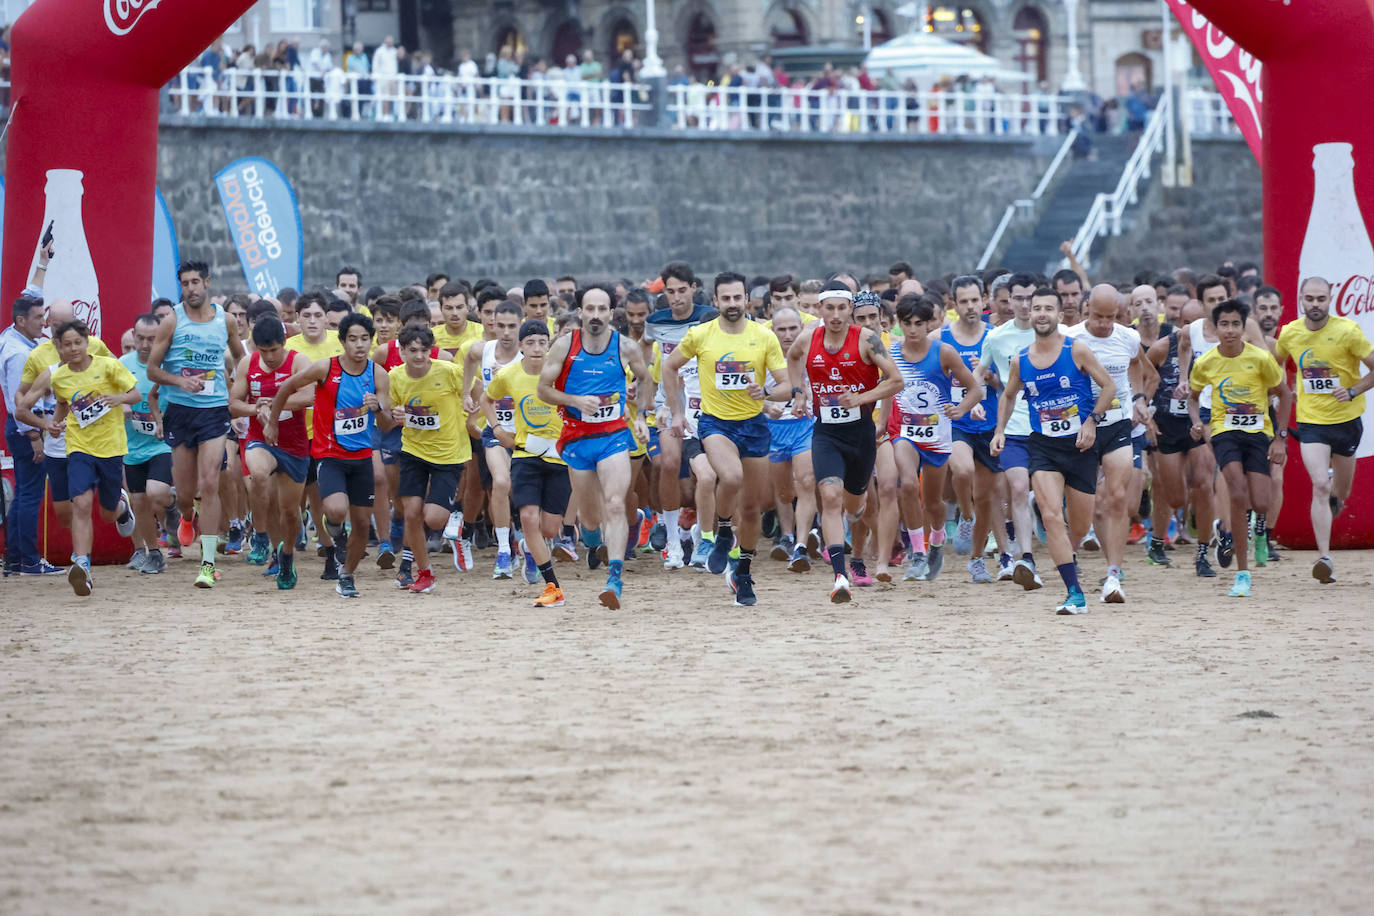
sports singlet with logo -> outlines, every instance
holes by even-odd
[[[905,439],[918,448],[938,453],[949,453],[952,446],[951,423],[943,408],[950,403],[950,381],[941,364],[939,337],[927,337],[927,354],[913,363],[903,355],[901,341],[893,342],[890,352],[904,381],[904,388],[894,396],[887,432],[893,440]]]
[[[1042,369],[1033,366],[1027,347],[1018,354],[1018,373],[1025,389],[1029,414],[1033,433],[1057,439],[1076,437],[1084,420],[1092,414],[1094,403],[1091,378],[1076,366],[1072,354],[1074,339],[1065,339],[1052,365]]]
[[[1167,416],[1180,419],[1188,419],[1187,398],[1177,398],[1176,389],[1180,379],[1180,369],[1178,363],[1179,333],[1177,328],[1168,334],[1168,351],[1166,359],[1158,368],[1160,379],[1153,401],[1156,411],[1156,416]]]
[[[284,381],[291,376],[290,367],[295,351],[285,351],[286,360],[275,370],[269,370],[261,362],[260,354],[256,351],[251,355],[245,378],[247,385],[247,400],[254,403],[260,398],[273,398]],[[303,410],[284,410],[278,416],[278,447],[290,455],[307,456],[310,452],[310,443],[307,433]],[[263,431],[257,414],[250,417],[244,441],[264,441]]]
[[[175,386],[167,387],[168,402],[174,404],[196,408],[225,407],[228,403],[228,388],[226,380],[225,359],[228,337],[224,311],[219,305],[214,306],[214,317],[208,322],[196,322],[187,316],[184,303],[176,305],[174,312],[177,324],[170,344],[163,359],[162,368],[169,373],[183,377],[199,377],[205,385],[199,392],[192,393]]]
[[[983,420],[974,419],[971,412],[952,422],[953,426],[963,431],[971,433],[987,432],[996,428],[999,396],[995,389],[990,385],[985,387],[984,397],[981,402],[985,415]],[[981,333],[977,341],[971,344],[963,344],[958,340],[950,326],[943,327],[939,340],[953,347],[967,367],[972,371],[976,362],[980,359],[988,334],[991,328],[983,323]],[[966,395],[966,389],[951,379],[949,401],[957,406]]]
[[[620,356],[620,333],[613,330],[605,350],[599,353],[592,353],[582,348],[582,331],[576,328],[571,334],[570,348],[559,375],[556,387],[570,395],[599,397],[600,407],[588,416],[575,407],[564,405],[559,408],[564,419],[559,445],[560,451],[569,442],[584,438],[608,435],[628,428],[626,418],[627,378]]]
[[[826,349],[824,327],[812,330],[812,339],[806,359],[807,376],[812,398],[812,408],[817,423],[826,426],[871,420],[874,404],[865,404],[859,407],[845,407],[840,405],[839,396],[844,393],[869,391],[877,387],[879,376],[878,366],[864,362],[862,357],[861,336],[864,329],[858,325],[851,325],[838,352],[832,353]]]
[[[1218,346],[1220,341],[1207,341],[1204,330],[1205,320],[1197,319],[1188,326],[1188,330],[1192,352],[1192,358],[1194,362],[1203,354]],[[1210,409],[1212,405],[1212,385],[1204,388],[1199,397],[1199,404],[1202,409]]]
[[[330,359],[329,372],[325,381],[317,386],[313,411],[312,457],[318,458],[329,457],[347,459],[371,458],[371,440],[372,414],[363,404],[365,394],[375,393],[375,365],[370,361],[366,362],[363,372],[356,376],[343,370],[339,356]]]
[[[496,353],[499,342],[494,340],[484,342],[481,361],[482,384],[484,388],[490,385],[496,374],[507,366],[520,359],[519,349],[511,360],[499,363]],[[512,433],[516,433],[515,412],[515,403],[512,396],[507,395],[494,402],[494,410],[500,427]]]

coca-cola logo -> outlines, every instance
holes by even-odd
[[[1225,94],[1227,89],[1232,98],[1228,105],[1242,132],[1247,137],[1257,157],[1260,153],[1258,140],[1262,135],[1260,111],[1263,101],[1263,94],[1260,82],[1262,63],[1249,52],[1241,48],[1200,13],[1190,8],[1187,0],[1168,0],[1171,6],[1198,49],[1203,52],[1207,66],[1220,90]]]
[[[1374,316],[1374,304],[1371,300],[1371,292],[1374,292],[1374,277],[1356,275],[1349,278],[1334,287],[1333,308],[1336,314],[1341,317],[1354,319],[1361,315]]]
[[[128,34],[146,14],[156,8],[162,0],[104,0],[104,15],[107,26],[114,35],[121,36]]]

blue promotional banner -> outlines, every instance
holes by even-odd
[[[275,296],[283,288],[301,289],[303,280],[303,234],[296,196],[287,178],[274,163],[259,157],[245,157],[234,162],[216,175],[215,180],[229,230],[250,290],[260,296]]]
[[[177,270],[180,259],[175,229],[164,197],[159,190],[155,189],[154,235],[153,254],[152,299],[167,298],[175,302],[181,300]]]

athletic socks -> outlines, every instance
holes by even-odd
[[[932,531],[929,540],[929,545],[932,549],[943,545],[946,539],[946,533],[943,528],[939,528]]]
[[[217,535],[202,535],[200,539],[201,541],[202,563],[214,564],[215,562],[218,539]]]
[[[667,535],[667,543],[672,544],[681,541],[681,533],[679,527],[679,521],[680,509],[678,510],[664,510],[662,517],[665,527]]]
[[[1256,513],[1254,517],[1254,536],[1256,540],[1267,537],[1267,520],[1266,515],[1262,514]]]
[[[548,584],[558,586],[558,581],[554,571],[554,562],[551,560],[538,567],[544,581]]]
[[[735,576],[749,575],[751,572],[751,564],[755,554],[754,550],[745,550],[741,549],[739,558],[736,565],[735,572]]]
[[[910,548],[913,553],[926,553],[926,540],[923,527],[922,528],[907,529],[908,537],[910,544]]]
[[[732,535],[732,520],[729,518],[723,518],[717,517],[715,531],[716,536],[719,537],[723,534],[726,535]]]
[[[402,549],[401,554],[401,562],[403,566],[407,566],[413,563],[414,559],[414,554],[413,550],[407,547]]]
[[[826,547],[826,552],[833,569],[836,576],[845,576],[845,558],[843,545],[830,545]]]
[[[494,529],[498,543],[498,552],[510,553],[510,527],[499,527]]]
[[[608,561],[608,573],[611,578],[619,579],[623,578],[623,559],[612,559]]]
[[[344,524],[326,520],[325,525],[326,530],[336,545],[343,541],[345,537]]]
[[[1110,565],[1107,568],[1107,573],[1109,577],[1113,576],[1120,579],[1122,574],[1122,569],[1120,566]]]
[[[583,526],[582,531],[582,540],[585,546],[589,549],[594,550],[600,547],[602,543],[601,531],[599,527],[589,529]]]
[[[91,566],[89,555],[84,555],[80,556],[73,556],[73,560],[75,564],[85,570],[89,574]]]
[[[1005,530],[1008,541],[1009,542],[1015,541],[1015,529],[1013,521],[1009,519],[1005,523]]]
[[[1076,562],[1072,562],[1065,564],[1061,564],[1056,567],[1067,588],[1071,591],[1075,590],[1082,591],[1079,583]]]
[[[1025,562],[1033,564],[1034,563],[1033,554],[1028,551],[1022,553],[1022,558]]]

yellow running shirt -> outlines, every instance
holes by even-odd
[[[127,453],[127,440],[122,408],[118,406],[100,405],[94,402],[99,395],[123,395],[136,385],[136,379],[122,363],[110,356],[96,356],[85,370],[74,373],[68,365],[61,366],[52,372],[50,385],[57,398],[68,406],[65,434],[68,455],[78,452],[100,458],[121,457]]]
[[[684,337],[676,350],[686,357],[697,359],[701,392],[703,413],[723,420],[745,420],[760,415],[763,402],[750,397],[748,389],[751,384],[765,385],[769,371],[785,369],[786,360],[776,336],[756,323],[746,321],[742,333],[730,334],[723,330],[718,318],[693,327]]]
[[[1269,391],[1282,380],[1282,372],[1276,360],[1268,351],[1246,342],[1240,356],[1230,357],[1223,356],[1219,348],[1213,348],[1197,358],[1191,369],[1189,382],[1193,391],[1200,391],[1209,385],[1214,386],[1210,426],[1212,435],[1236,431],[1263,434],[1272,438],[1273,430],[1269,415]]]
[[[1333,425],[1362,417],[1366,403],[1364,394],[1350,401],[1339,401],[1332,395],[1336,390],[1353,386],[1360,377],[1360,363],[1372,350],[1371,343],[1357,323],[1348,319],[1330,315],[1322,329],[1310,331],[1301,317],[1282,327],[1276,343],[1275,352],[1280,363],[1291,358],[1296,365],[1295,382],[1297,402],[1297,421],[1305,423]]]
[[[455,335],[449,331],[446,324],[441,324],[431,329],[437,346],[456,354],[463,345],[483,338],[484,332],[482,325],[478,322],[469,319],[463,332]]]
[[[497,372],[486,388],[487,397],[496,402],[510,397],[514,408],[516,450],[512,453],[515,458],[536,456],[552,463],[565,464],[558,454],[556,446],[562,430],[561,413],[537,397],[538,376],[527,373],[519,359]]]
[[[429,463],[443,465],[467,462],[472,457],[471,442],[465,426],[466,415],[462,403],[462,371],[450,362],[432,359],[428,372],[421,378],[411,378],[404,364],[389,371],[390,394],[393,405],[402,407],[406,413],[402,435],[402,451]]]
[[[45,339],[34,347],[26,358],[21,375],[21,384],[29,385],[46,370],[60,363],[60,358],[55,344],[49,339]],[[111,350],[98,338],[93,336],[88,339],[88,353],[92,356],[112,357]]]

